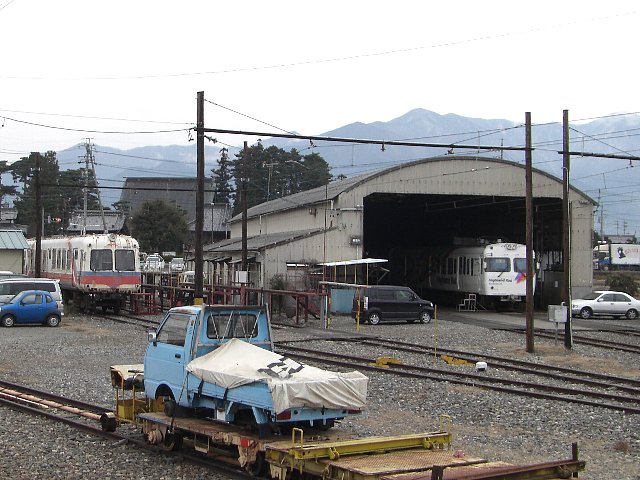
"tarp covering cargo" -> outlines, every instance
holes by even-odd
[[[187,370],[197,377],[207,382],[229,389],[258,382],[267,384],[272,396],[274,409],[278,413],[291,408],[298,407],[353,409],[364,408],[366,401],[368,378],[357,371],[346,373],[333,372],[302,364],[278,354],[237,339],[233,339],[209,354],[196,358],[187,365]]]

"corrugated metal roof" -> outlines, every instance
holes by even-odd
[[[360,182],[372,176],[379,174],[379,170],[358,176],[332,182],[325,186],[316,187],[316,188],[269,201],[249,208],[247,212],[248,218],[256,217],[260,215],[298,208],[305,205],[309,205],[322,202],[328,199],[334,199],[342,193]],[[232,218],[232,222],[238,221],[241,217],[241,213]]]
[[[324,229],[317,229],[315,230],[304,230],[288,232],[282,232],[271,234],[254,236],[247,239],[247,250],[255,250],[292,241],[310,236],[325,231]],[[228,239],[208,245],[203,249],[206,253],[211,254],[242,251],[242,238],[240,238]]]
[[[29,248],[24,235],[22,231],[18,230],[0,230],[0,250],[20,250]]]
[[[104,211],[104,214],[108,232],[119,233],[122,229],[125,222],[125,217],[124,213],[116,211]],[[86,232],[103,232],[104,229],[102,221],[102,216],[99,210],[88,210],[87,214],[86,227]],[[81,232],[84,225],[84,212],[73,212],[68,228],[68,232]]]

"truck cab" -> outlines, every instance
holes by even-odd
[[[332,426],[335,420],[361,411],[366,397],[367,378],[358,372],[347,374],[329,372],[297,363],[274,352],[269,318],[266,307],[250,306],[218,306],[177,307],[169,310],[157,330],[149,331],[149,342],[144,359],[144,382],[146,396],[151,399],[163,398],[165,414],[171,416],[191,411],[225,422],[254,425],[261,429],[272,429],[279,424],[325,427]],[[303,383],[312,381],[315,387],[325,385],[330,399],[336,398],[335,389],[343,402],[337,405],[328,403],[320,397],[301,398],[309,389]],[[302,403],[291,403],[291,397]]]

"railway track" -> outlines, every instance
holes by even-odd
[[[167,450],[157,446],[151,445],[140,435],[138,430],[132,434],[126,434],[115,431],[116,424],[106,414],[113,412],[109,408],[72,399],[6,381],[0,380],[0,405],[31,415],[44,417],[52,421],[65,424],[77,429],[96,436],[109,439],[155,453],[168,454]],[[180,456],[187,462],[203,467],[229,478],[245,480],[253,477],[236,466],[224,461],[219,457],[214,459],[181,451]]]
[[[317,350],[291,345],[292,342],[279,342],[276,347],[278,352],[309,362],[324,363],[363,370],[433,381],[440,381],[477,387],[521,396],[593,406],[635,414],[640,414],[640,381],[621,377],[613,377],[590,372],[580,372],[576,374],[567,369],[561,374],[550,371],[553,367],[532,368],[509,360],[494,358],[491,362],[491,369],[517,370],[538,377],[552,378],[558,383],[543,383],[537,378],[533,381],[519,381],[514,379],[479,373],[471,373],[421,365],[390,363],[384,366],[376,366],[376,358],[357,356]],[[392,342],[392,346],[387,341],[372,339],[360,339],[356,341],[402,351],[401,342]],[[419,346],[409,344],[411,353],[428,353],[415,347]],[[468,353],[467,360],[474,361]],[[588,388],[578,388],[579,384]]]

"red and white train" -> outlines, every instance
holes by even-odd
[[[136,292],[140,289],[141,279],[138,242],[130,236],[115,234],[90,234],[83,236],[61,237],[48,238],[41,241],[42,256],[41,277],[58,279],[66,299],[71,300],[83,311],[92,310],[99,306],[104,310],[111,309],[118,314],[125,294]],[[28,241],[30,247],[26,260],[26,273],[32,277],[35,273],[34,263],[35,253],[35,240]]]

